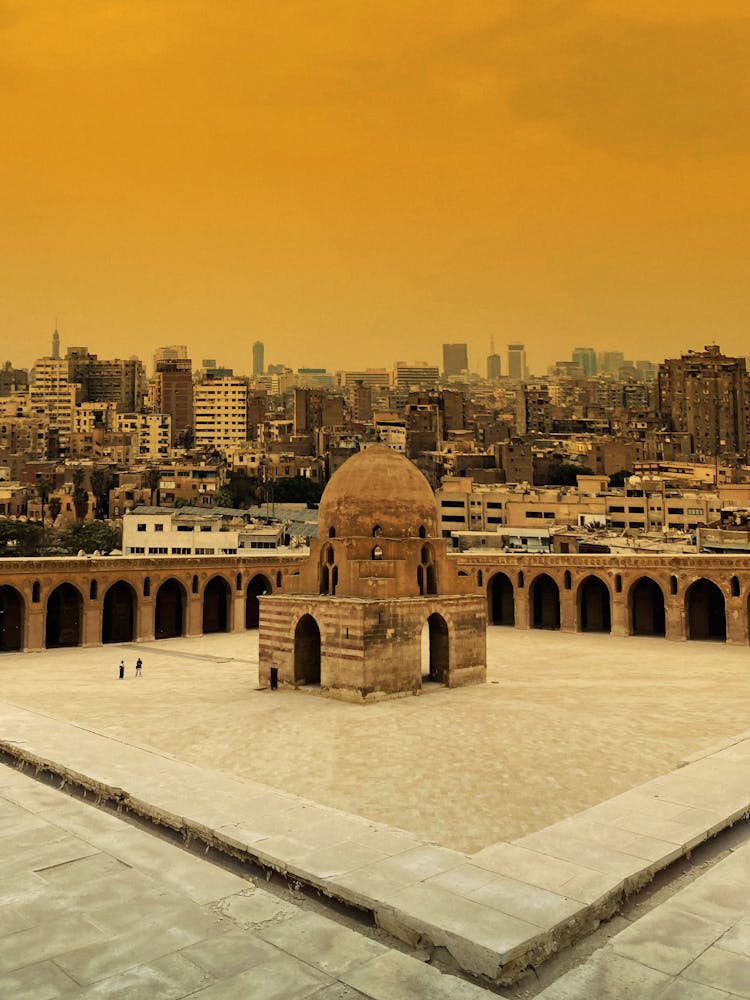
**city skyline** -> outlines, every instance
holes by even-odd
[[[191,2],[179,6],[136,1],[65,9],[49,2],[6,8],[0,25],[6,98],[0,116],[9,144],[2,163],[3,338],[19,366],[46,352],[55,319],[73,343],[95,343],[102,355],[148,355],[153,344],[179,342],[239,370],[256,339],[266,342],[270,363],[294,355],[299,366],[358,367],[375,358],[438,361],[441,343],[467,342],[472,369],[481,371],[491,343],[525,342],[530,370],[539,371],[580,344],[655,359],[718,340],[729,354],[743,354],[747,312],[748,164],[745,50],[750,29],[746,5],[734,1],[620,5],[608,0],[569,5],[471,2],[462,6],[408,2],[375,11],[346,4],[279,3],[259,10]]]

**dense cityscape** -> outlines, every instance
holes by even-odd
[[[194,554],[176,521],[200,514],[226,532],[218,549],[197,548],[197,554],[305,546],[315,531],[315,507],[328,480],[350,455],[379,442],[405,455],[424,473],[438,500],[441,534],[460,550],[478,546],[527,551],[748,551],[750,538],[743,530],[750,501],[750,391],[745,358],[727,357],[716,344],[662,362],[627,359],[622,352],[578,348],[539,376],[528,373],[524,344],[513,342],[502,356],[492,346],[482,374],[469,371],[466,343],[443,344],[441,366],[424,362],[337,372],[264,364],[264,344],[256,340],[248,354],[248,374],[235,372],[208,358],[195,363],[184,344],[156,348],[149,371],[141,358],[105,359],[79,345],[62,350],[58,330],[53,331],[50,353],[27,371],[6,362],[0,374],[0,550],[4,555],[121,552],[127,555]],[[130,537],[127,513],[148,508],[150,516],[172,510],[169,536]]]

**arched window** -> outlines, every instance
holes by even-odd
[[[34,581],[32,588],[32,603],[40,603],[40,585],[39,581]]]
[[[95,580],[90,581],[89,596],[92,601],[97,599],[98,588],[96,579]]]
[[[331,526],[330,528],[329,526],[328,537],[331,538],[335,538],[336,536],[336,532],[335,527]]]
[[[373,547],[371,554],[371,558],[374,560],[382,560],[383,556],[383,549],[379,544]]]
[[[421,525],[419,529],[419,537],[422,538],[426,538],[426,529],[424,525]]]
[[[732,597],[736,597],[740,596],[740,584],[739,580],[737,576],[732,576],[730,581],[731,595]]]
[[[199,591],[199,579],[197,574],[193,575],[192,582],[192,593],[196,595]]]
[[[282,587],[282,572],[279,570],[276,575],[276,583],[277,589]]]
[[[380,525],[377,524],[373,526],[372,533],[372,537],[380,537],[382,534],[382,529]]]
[[[329,565],[333,565],[335,558],[334,550],[332,546],[328,546],[326,553],[326,560]]]
[[[617,573],[615,576],[614,583],[615,593],[622,593],[622,579],[621,574]]]
[[[524,586],[524,576],[523,571],[519,571],[517,580],[517,584],[518,588],[523,588]]]
[[[483,586],[483,573],[481,569],[477,571],[477,585],[479,586]]]
[[[670,594],[676,595],[678,591],[678,581],[676,575],[671,575],[670,580]]]
[[[146,597],[150,596],[150,578],[145,576],[143,583],[143,595]]]
[[[564,589],[569,590],[571,589],[572,582],[571,575],[570,571],[566,570],[564,574]]]
[[[242,587],[242,575],[243,574],[239,573],[236,576],[236,590],[240,592],[243,588]]]

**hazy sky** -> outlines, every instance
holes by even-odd
[[[750,4],[742,0],[123,0],[0,0],[0,356],[24,365],[48,352],[56,316],[63,346],[82,344],[104,356],[139,354],[149,361],[155,345],[186,342],[195,360],[208,356],[247,372],[253,339],[266,342],[266,361],[313,366],[391,365],[396,359],[438,361],[442,341],[468,341],[472,365],[483,367],[491,336],[502,355],[508,341],[525,341],[531,366],[537,370],[581,344],[656,359],[716,340],[730,353],[750,354]]]

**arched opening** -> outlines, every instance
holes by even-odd
[[[282,587],[282,573],[279,569],[276,574],[276,588],[278,589]]]
[[[437,589],[436,574],[434,565],[431,564],[425,567],[425,583],[427,595],[437,595]]]
[[[241,593],[242,590],[242,574],[238,573],[236,576],[236,590]]]
[[[294,677],[295,685],[313,686],[321,684],[321,637],[319,628],[314,618],[307,613],[299,620],[295,629],[294,644]]]
[[[329,526],[328,537],[331,538],[335,538],[336,536],[336,532],[335,527],[331,526],[330,528]]]
[[[523,571],[519,571],[517,575],[517,585],[519,589],[524,589],[524,575]]]
[[[24,602],[20,593],[14,588],[4,584],[0,589],[0,652],[22,651],[23,643]]]
[[[150,596],[151,587],[150,578],[145,576],[143,583],[143,596],[146,597]]]
[[[665,636],[665,616],[664,597],[661,587],[652,579],[648,577],[642,577],[632,586],[629,595],[630,629],[631,635],[642,635]]]
[[[421,667],[422,683],[430,682],[447,685],[449,680],[449,633],[447,623],[441,615],[434,613],[429,616],[422,629],[421,642]]]
[[[81,595],[77,588],[69,583],[63,583],[54,589],[49,596],[47,603],[45,627],[45,648],[75,647],[81,644],[83,604]]]
[[[225,579],[219,576],[215,576],[209,580],[204,589],[203,596],[202,623],[202,630],[204,634],[227,632],[229,623],[229,610],[230,588]]]
[[[622,578],[621,574],[617,573],[614,579],[615,593],[622,593]]]
[[[96,580],[90,581],[89,594],[89,599],[93,601],[97,599],[98,593],[98,585]]]
[[[378,524],[374,524],[372,531],[372,537],[380,537],[382,534],[382,527]]]
[[[726,641],[726,619],[724,595],[719,587],[712,581],[702,578],[691,584],[686,593],[686,614],[687,638],[691,640],[703,640]]]
[[[477,586],[481,587],[483,584],[483,572],[481,569],[477,571]]]
[[[329,593],[329,568],[327,564],[323,564],[320,568],[320,583],[319,592],[321,595],[325,595]]]
[[[199,579],[197,574],[193,575],[191,588],[194,595],[199,593]]]
[[[338,583],[338,567],[334,565],[331,570],[331,595],[335,597]]]
[[[510,578],[504,573],[498,572],[491,577],[488,586],[488,618],[491,625],[511,626],[515,625],[514,598],[513,587]]]
[[[155,601],[155,639],[163,639],[183,636],[185,594],[183,588],[173,577],[161,584],[157,591]]]
[[[566,570],[564,574],[564,589],[570,590],[572,586],[572,579],[570,571]]]
[[[731,596],[734,597],[739,597],[741,592],[740,582],[737,576],[733,575],[730,580]]]
[[[259,625],[260,607],[258,598],[261,594],[271,593],[271,585],[267,578],[261,574],[256,574],[250,581],[247,587],[245,605],[245,625],[246,629],[257,629]]]
[[[670,594],[675,596],[678,592],[678,580],[676,575],[670,575]]]
[[[418,533],[420,538],[426,538],[426,529],[424,525],[421,525]]]
[[[41,594],[40,585],[39,581],[34,581],[32,588],[32,603],[39,603]]]
[[[124,581],[118,581],[109,587],[104,596],[102,616],[102,643],[116,643],[133,641],[135,637],[136,592],[131,585]]]
[[[560,601],[558,585],[548,574],[544,573],[536,577],[531,586],[531,599],[532,619],[531,623],[533,628],[557,630],[560,626]]]
[[[332,546],[327,546],[325,553],[325,560],[328,565],[333,565],[335,558],[334,550]]]
[[[583,632],[602,632],[607,633],[611,631],[611,606],[609,589],[601,579],[595,576],[589,576],[580,584],[578,601],[579,611],[579,630]]]

